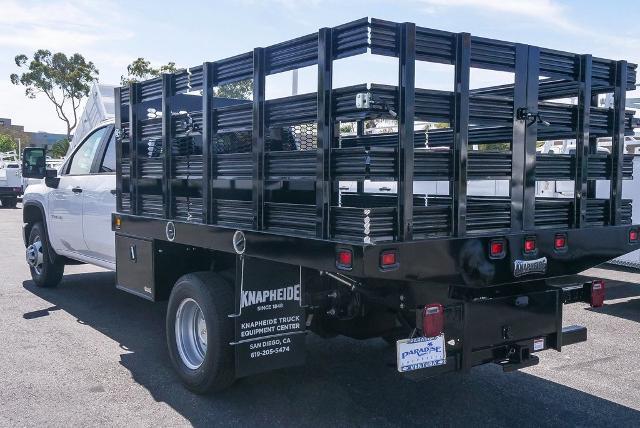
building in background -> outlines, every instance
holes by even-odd
[[[0,118],[0,134],[6,134],[10,135],[15,139],[20,139],[21,147],[31,146],[46,147],[50,147],[55,143],[66,138],[66,134],[51,133],[42,131],[34,132],[28,132],[24,131],[24,126],[13,124],[11,118]]]

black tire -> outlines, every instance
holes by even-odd
[[[6,198],[2,199],[2,203],[3,207],[8,208],[16,208],[17,204],[17,198],[15,197],[9,197],[11,198]]]
[[[54,263],[49,256],[49,242],[43,224],[37,221],[32,227],[29,236],[29,246],[40,240],[41,244],[42,260],[39,270],[33,266],[29,265],[32,278],[37,286],[43,288],[52,288],[57,286],[62,278],[64,271],[64,264],[61,258],[57,257]]]
[[[188,389],[196,393],[201,394],[220,391],[230,386],[235,379],[234,353],[230,344],[234,337],[234,326],[233,319],[228,316],[234,312],[234,290],[231,284],[220,276],[210,272],[197,272],[184,275],[178,279],[172,290],[169,300],[166,321],[166,334],[169,353],[174,368],[184,384]],[[195,300],[204,317],[206,328],[206,349],[202,363],[195,369],[189,368],[180,355],[176,338],[176,318],[179,307],[187,299]]]

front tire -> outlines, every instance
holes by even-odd
[[[64,271],[64,264],[58,256],[54,262],[50,259],[49,244],[43,224],[37,221],[32,227],[29,236],[28,246],[26,250],[26,256],[33,280],[38,287],[45,288],[52,288],[57,286],[62,278]]]
[[[234,312],[234,291],[231,284],[218,275],[210,272],[196,272],[180,277],[173,288],[169,299],[166,322],[167,343],[172,364],[182,381],[189,390],[199,394],[220,391],[230,386],[235,381],[234,357],[231,344],[234,336],[234,321],[228,316]]]

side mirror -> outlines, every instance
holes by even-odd
[[[41,179],[47,177],[46,164],[46,151],[44,148],[28,147],[23,150],[22,163],[22,176],[25,178],[32,178]]]

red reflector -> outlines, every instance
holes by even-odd
[[[389,268],[393,267],[398,264],[397,263],[397,255],[395,251],[386,251],[388,252],[383,252],[381,255],[380,263],[382,268]]]
[[[444,325],[444,307],[438,303],[426,305],[423,310],[423,337],[436,337],[442,334]]]
[[[602,280],[593,280],[591,287],[591,294],[590,305],[595,308],[602,307],[604,302],[605,294],[605,282]]]
[[[634,229],[633,229],[629,231],[629,240],[630,242],[634,242],[638,241],[638,230]]]
[[[338,268],[347,269],[351,269],[352,265],[352,252],[349,250],[338,250],[337,254],[336,263],[336,264]]]
[[[526,238],[524,244],[524,251],[529,253],[535,251],[536,249],[536,242],[534,238]]]
[[[500,240],[496,240],[491,242],[490,247],[490,253],[491,257],[500,257],[504,255],[504,242]]]
[[[562,235],[556,235],[554,242],[554,246],[556,250],[564,249],[567,245],[567,241],[566,236]]]

